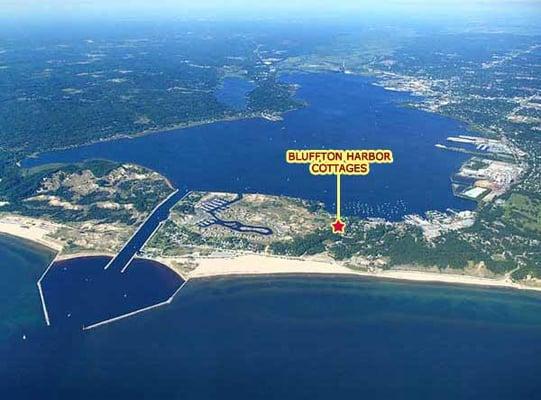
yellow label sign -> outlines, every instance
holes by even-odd
[[[370,164],[375,163],[381,164],[393,162],[393,156],[392,151],[388,150],[288,150],[286,153],[286,162],[294,164],[309,164],[310,174],[317,175],[368,175],[370,171]]]

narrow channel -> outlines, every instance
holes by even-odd
[[[186,196],[189,192],[177,189],[172,193],[156,207],[133,235],[126,243],[120,251],[104,268],[124,272],[138,252],[146,243],[163,221],[167,219],[170,211],[180,200]]]

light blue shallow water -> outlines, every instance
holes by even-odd
[[[35,324],[40,325],[43,321],[43,315],[41,309],[41,303],[38,295],[36,283],[47,266],[55,256],[53,252],[41,246],[5,235],[0,235],[0,343],[8,336],[13,335],[21,338]]]

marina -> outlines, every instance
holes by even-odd
[[[244,224],[238,221],[229,221],[221,219],[218,215],[220,211],[225,210],[243,198],[243,194],[237,194],[236,198],[232,200],[227,200],[219,198],[206,202],[196,207],[196,212],[199,210],[204,212],[204,215],[200,217],[196,225],[202,228],[207,228],[213,225],[217,225],[222,226],[234,231],[246,233],[254,233],[265,236],[272,235],[273,231],[269,228],[261,226],[253,226]]]

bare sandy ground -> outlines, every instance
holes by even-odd
[[[109,257],[113,257],[117,254],[113,253],[109,253],[101,251],[80,251],[82,252],[70,253],[61,253],[57,256],[55,260],[57,261],[70,259],[74,258],[85,257],[92,257],[99,256],[101,257],[105,256]]]
[[[35,242],[59,252],[62,248],[62,243],[47,236],[57,230],[61,226],[50,222],[33,218],[14,215],[0,215],[0,233],[3,233]]]

